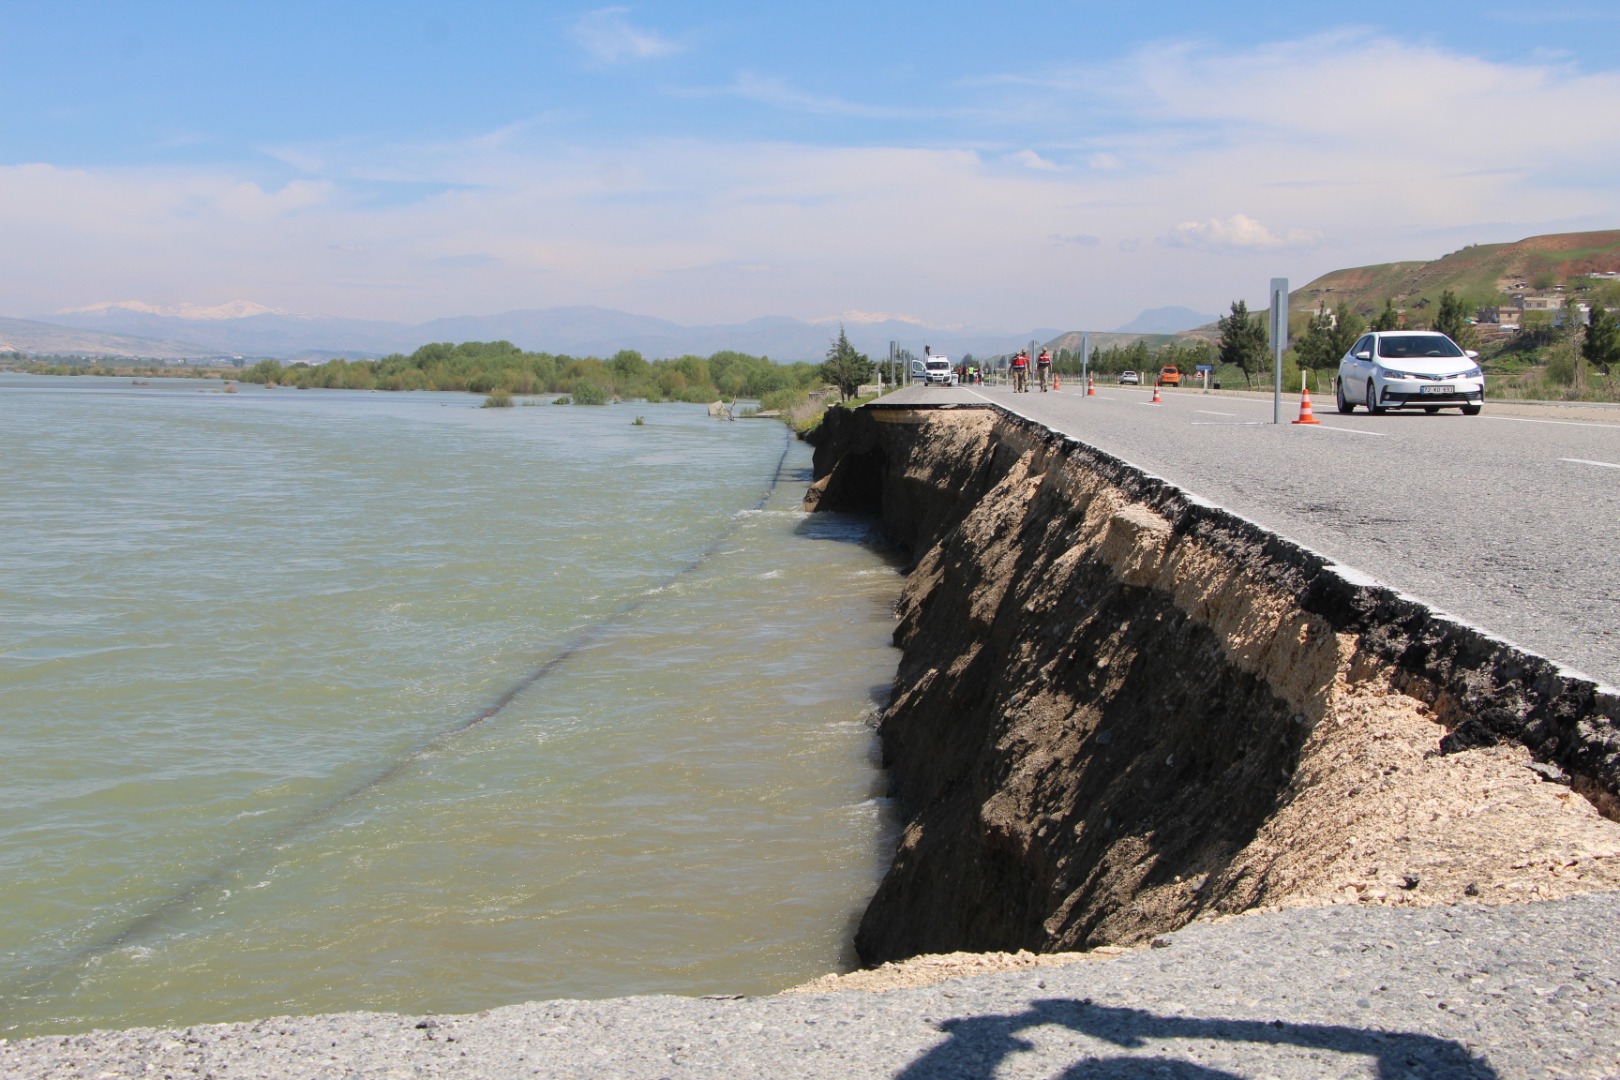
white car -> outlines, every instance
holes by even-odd
[[[1124,370],[1119,377],[1119,385],[1139,385],[1139,377],[1137,372],[1133,370]]]
[[[1459,407],[1464,414],[1477,415],[1484,402],[1484,375],[1477,362],[1477,352],[1463,350],[1447,335],[1433,331],[1389,331],[1368,333],[1358,340],[1341,360],[1336,381],[1337,411],[1348,415],[1360,404],[1377,416],[1387,409],[1418,408],[1433,414],[1443,407]]]

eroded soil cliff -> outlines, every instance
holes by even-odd
[[[1620,705],[1610,693],[1384,589],[1093,449],[993,410],[865,410],[828,414],[807,506],[880,512],[891,534],[911,546],[914,562],[898,611],[902,660],[879,733],[906,824],[892,866],[860,924],[856,946],[868,963],[957,950],[1058,951],[1137,943],[1201,916],[1299,904],[1501,902],[1620,887],[1620,825],[1611,819],[1620,805]]]

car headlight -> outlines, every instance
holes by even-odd
[[[1411,380],[1417,378],[1417,376],[1404,372],[1392,369],[1385,368],[1381,366],[1377,368],[1378,373],[1386,380]]]
[[[1482,369],[1476,365],[1457,374],[1452,378],[1478,378],[1483,377]]]

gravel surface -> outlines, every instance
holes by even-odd
[[[0,1044],[0,1075],[7,1077],[728,1077],[1620,1077],[1620,893],[1505,907],[1301,909],[1192,925],[1145,948],[1097,961],[980,976],[884,993],[857,991],[727,1000],[660,997],[533,1003],[467,1016],[411,1017],[355,1013],[164,1031],[145,1029]]]
[[[1608,684],[1620,687],[1620,561],[1612,557],[1620,511],[1620,410],[1488,402],[1480,417],[1462,417],[1459,412],[1337,415],[1330,395],[1315,399],[1316,427],[1288,423],[1300,413],[1296,398],[1285,400],[1283,425],[1273,425],[1270,396],[1165,390],[1161,407],[1147,405],[1153,390],[1098,385],[1098,397],[1085,397],[1077,383],[1058,393],[1015,394],[998,387],[900,391],[920,402],[993,402],[1101,449],[1470,623]]]

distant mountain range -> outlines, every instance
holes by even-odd
[[[604,357],[631,348],[652,359],[732,349],[785,361],[822,359],[838,332],[838,320],[809,321],[772,315],[734,324],[686,326],[668,320],[595,307],[562,307],[438,319],[418,324],[293,314],[244,300],[213,307],[187,305],[165,308],[132,300],[25,318],[0,318],[0,351],[163,359],[274,358],[288,361],[372,358],[396,352],[408,353],[427,343],[506,340],[530,351]],[[1493,295],[1545,277],[1561,280],[1577,274],[1620,271],[1620,230],[1531,237],[1511,244],[1475,245],[1430,262],[1403,262],[1333,271],[1292,292],[1290,307],[1296,312],[1343,301],[1366,313],[1379,309],[1387,297],[1404,306],[1424,307],[1448,288],[1463,296]],[[1041,328],[1021,332],[927,327],[902,318],[854,315],[843,325],[855,347],[876,359],[886,357],[890,341],[919,354],[925,345],[949,356],[1002,354],[1034,341],[1056,348],[1078,349],[1082,333]],[[1092,345],[1101,347],[1172,335],[1214,336],[1216,316],[1181,307],[1149,308],[1115,331],[1090,333]]]
[[[79,329],[42,321],[0,317],[0,351],[13,351],[37,355],[137,357],[168,361],[192,360],[216,355],[215,351],[198,342]]]
[[[1213,314],[1204,314],[1185,307],[1172,306],[1145,310],[1130,322],[1116,329],[1113,333],[1128,334],[1175,334],[1215,322],[1220,317]]]
[[[822,359],[839,331],[837,320],[812,322],[786,317],[763,317],[736,324],[685,326],[664,319],[593,307],[571,307],[511,311],[492,315],[443,318],[416,324],[292,314],[241,301],[216,308],[165,309],[129,301],[40,316],[30,320],[0,319],[0,348],[26,352],[151,357],[167,359],[237,357],[321,361],[336,357],[355,359],[410,352],[427,343],[505,340],[527,350],[582,356],[609,356],[622,349],[633,349],[652,359],[731,349],[785,361]],[[925,345],[947,354],[1007,352],[1032,340],[1047,341],[1060,332],[1047,327],[1017,333],[982,329],[940,329],[900,319],[868,319],[844,324],[851,343],[874,358],[886,357],[890,340],[919,354]]]

